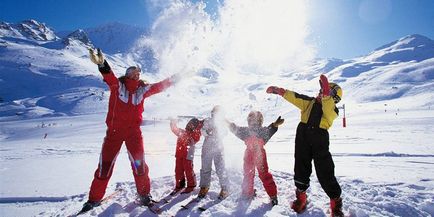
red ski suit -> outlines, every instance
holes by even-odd
[[[192,131],[190,131],[178,128],[174,122],[171,123],[171,129],[173,133],[177,136],[176,152],[175,156],[176,158],[175,171],[175,176],[176,188],[183,188],[187,180],[187,187],[196,187],[196,177],[193,168],[193,160],[195,147],[193,146],[200,140],[201,134],[201,129],[203,125],[203,121],[200,121],[197,127]]]
[[[239,138],[244,141],[246,145],[246,149],[244,155],[244,163],[243,167],[244,171],[244,177],[242,185],[242,197],[252,197],[254,194],[254,185],[255,167],[258,171],[258,174],[268,195],[271,197],[277,196],[277,188],[272,175],[269,171],[266,154],[264,146],[276,131],[279,129],[271,124],[267,127],[239,127],[232,123],[230,125],[230,130]]]
[[[141,81],[133,90],[127,86],[128,79],[117,78],[108,65],[99,69],[103,76],[104,80],[110,88],[109,108],[106,120],[107,129],[103,144],[98,167],[94,174],[94,178],[91,185],[89,196],[89,201],[99,201],[103,198],[108,183],[112,173],[116,158],[123,142],[125,142],[129,155],[138,194],[143,196],[149,194],[150,190],[150,180],[148,175],[149,171],[148,167],[145,162],[143,140],[140,127],[142,120],[142,116],[144,99],[154,94],[161,92],[172,84],[169,78],[154,84],[145,84]]]

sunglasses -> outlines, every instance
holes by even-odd
[[[341,99],[337,93],[338,89],[338,86],[332,86],[334,87],[330,89],[330,91],[329,95],[334,99],[335,103],[338,103]],[[321,88],[319,92],[320,92],[322,95],[323,91]]]
[[[330,90],[330,96],[334,99],[335,103],[338,103],[341,99],[337,93],[338,89],[338,88],[339,87],[335,86]]]

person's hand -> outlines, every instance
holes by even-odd
[[[180,73],[177,73],[175,74],[171,76],[170,75],[170,80],[172,83],[176,83],[180,81],[182,77]]]
[[[89,48],[89,55],[90,55],[89,57],[92,62],[100,66],[104,64],[104,56],[99,48],[97,49],[97,53],[95,54],[94,50],[91,48]]]
[[[285,93],[286,92],[285,89],[275,86],[269,86],[266,91],[268,93],[277,94],[283,96]]]
[[[223,121],[225,122],[227,127],[231,128],[235,128],[236,125],[234,125],[236,124],[226,119]]]
[[[329,96],[330,94],[330,89],[328,80],[326,76],[322,74],[320,77],[320,84],[323,96]]]
[[[170,117],[169,116],[170,123],[172,123],[176,124],[178,121],[176,118]]]
[[[282,117],[280,115],[274,123],[273,121],[273,126],[277,128],[278,126],[284,123],[284,119],[280,118]]]
[[[232,122],[231,123],[228,119],[224,118],[224,123],[229,126]]]

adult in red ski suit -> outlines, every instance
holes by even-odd
[[[255,194],[254,185],[255,167],[258,171],[258,174],[268,195],[270,196],[272,204],[277,206],[277,188],[272,175],[269,171],[266,154],[264,147],[265,145],[278,129],[278,126],[283,123],[284,120],[279,117],[276,121],[272,123],[267,127],[262,127],[263,117],[261,113],[257,111],[251,111],[248,116],[248,127],[237,127],[234,123],[230,123],[229,128],[236,136],[245,142],[246,146],[244,157],[244,163],[243,167],[244,171],[244,177],[242,187],[242,198],[252,198]]]
[[[114,164],[123,142],[125,142],[128,152],[139,197],[144,205],[149,204],[150,198],[150,180],[148,175],[149,169],[145,162],[143,140],[140,127],[142,120],[142,114],[144,110],[143,104],[145,99],[150,96],[159,93],[167,88],[172,84],[177,76],[173,76],[157,83],[151,84],[139,80],[141,68],[133,66],[128,68],[124,76],[117,78],[104,58],[99,48],[97,56],[90,50],[91,59],[94,63],[98,64],[98,68],[102,75],[105,82],[110,87],[110,93],[108,113],[106,119],[107,131],[102,145],[102,149],[98,166],[94,174],[94,178],[90,188],[89,201],[85,203],[83,209],[90,209],[98,205],[105,193],[106,188],[113,171]]]
[[[175,120],[171,120],[170,126],[172,131],[177,137],[176,151],[175,180],[176,185],[174,191],[175,192],[179,191],[185,187],[185,183],[187,182],[187,188],[181,193],[189,193],[193,191],[196,186],[196,177],[193,168],[193,162],[195,147],[194,145],[200,140],[201,134],[201,129],[203,125],[203,121],[198,120],[197,118],[193,118],[186,124],[185,130],[177,127]]]

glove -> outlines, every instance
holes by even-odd
[[[276,94],[283,96],[285,94],[286,90],[282,88],[274,86],[269,86],[266,91],[267,93],[271,93]]]
[[[97,50],[97,54],[95,54],[93,49],[91,48],[89,48],[89,50],[90,60],[94,63],[98,65],[98,67],[99,71],[103,74],[107,74],[110,73],[111,69],[110,65],[107,62],[104,58],[104,56],[99,48]]]
[[[272,123],[273,126],[277,128],[278,126],[284,123],[284,119],[281,119],[281,116],[279,116],[276,121]]]
[[[89,48],[89,52],[90,58],[91,61],[99,66],[103,65],[104,63],[104,56],[99,48],[97,50],[97,54],[95,54],[93,49],[91,48]]]
[[[320,82],[319,80],[321,88],[321,89],[324,96],[329,96],[330,94],[330,89],[328,80],[326,76],[322,74],[320,77]]]

